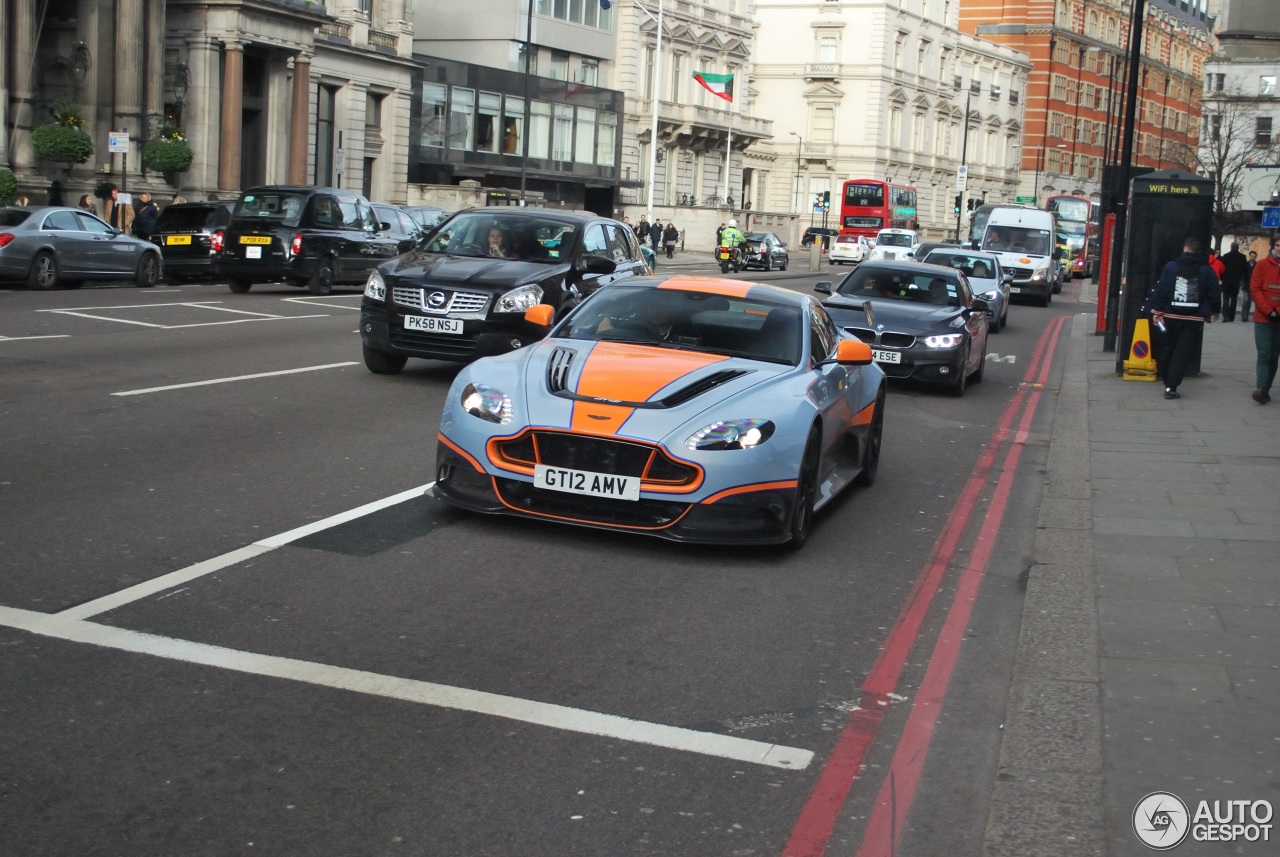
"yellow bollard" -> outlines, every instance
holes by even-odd
[[[1123,370],[1123,380],[1157,381],[1157,365],[1151,354],[1151,343],[1149,323],[1146,319],[1136,320],[1129,359],[1124,361]]]

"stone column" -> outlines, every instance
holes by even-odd
[[[294,58],[292,97],[289,133],[288,179],[291,184],[300,185],[307,183],[308,139],[310,111],[309,97],[311,88],[310,81],[311,56],[304,52],[299,52]]]
[[[239,189],[241,170],[243,71],[243,42],[225,41],[224,46],[224,62],[221,97],[222,101],[219,170],[219,188],[226,191],[234,191]]]
[[[9,121],[9,107],[7,62],[0,59],[0,166],[7,167],[8,163]],[[10,46],[11,42],[8,27],[7,2],[0,0],[0,45]]]
[[[5,48],[11,52],[12,74],[10,97],[10,109],[14,128],[9,155],[14,172],[30,180],[35,170],[35,157],[31,141],[31,132],[33,125],[33,62],[36,43],[35,20],[36,0],[14,0],[12,30]]]
[[[164,114],[166,81],[165,74],[165,0],[146,0],[147,4],[146,37],[144,55],[146,66],[145,83],[145,113],[150,114]]]
[[[143,79],[145,66],[144,17],[144,0],[116,0],[115,45],[114,54],[115,64],[114,93],[115,111],[113,125],[114,130],[128,130],[132,141],[129,160],[129,174],[125,180],[141,179],[141,148],[136,143],[146,138],[142,99]]]
[[[220,97],[219,51],[216,44],[204,33],[187,38],[187,60],[191,76],[191,82],[183,109],[183,125],[194,154],[192,166],[183,180],[188,189],[204,194],[218,187],[218,155],[219,113],[216,106]]]

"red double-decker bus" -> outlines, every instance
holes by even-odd
[[[842,234],[862,235],[873,239],[881,229],[894,228],[918,230],[917,193],[915,187],[896,184],[876,179],[854,179],[843,182],[841,190],[839,227]]]

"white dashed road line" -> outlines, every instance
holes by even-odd
[[[345,362],[269,372],[223,378],[181,384],[110,393],[113,396],[130,396],[195,387],[293,374],[359,365],[356,361]]]

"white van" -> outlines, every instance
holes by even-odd
[[[1000,206],[989,213],[980,249],[998,253],[1002,268],[1013,273],[1014,278],[1010,290],[1012,296],[1033,300],[1042,306],[1048,306],[1060,276],[1060,268],[1057,259],[1055,216],[1051,212],[1019,206]]]

